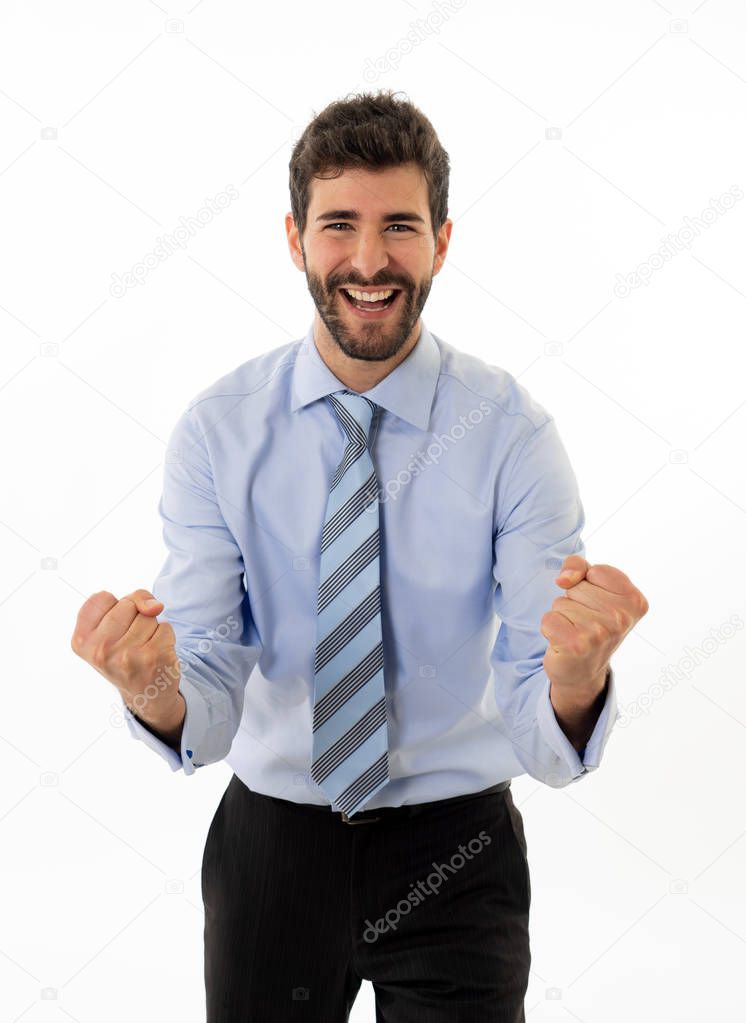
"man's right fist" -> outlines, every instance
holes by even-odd
[[[90,664],[119,690],[126,705],[143,720],[156,725],[166,723],[172,728],[185,704],[179,692],[180,669],[175,647],[175,632],[168,622],[159,623],[156,617],[163,609],[163,604],[145,589],[139,589],[119,600],[107,591],[95,593],[80,608],[71,642],[72,650]]]

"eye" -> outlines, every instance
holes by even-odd
[[[346,228],[351,226],[345,222],[336,222],[328,225],[325,230],[332,228],[342,227]],[[389,228],[394,227],[401,228],[410,233],[413,229],[407,225],[398,223],[389,225]]]

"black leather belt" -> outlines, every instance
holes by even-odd
[[[424,803],[414,804],[407,804],[395,807],[386,806],[369,810],[363,810],[350,817],[343,811],[332,810],[331,806],[322,806],[314,805],[314,809],[333,814],[340,817],[341,821],[351,825],[369,823],[391,818],[406,818],[454,804],[504,791],[509,787],[512,780],[508,779],[481,791]],[[303,804],[309,806],[313,804]]]

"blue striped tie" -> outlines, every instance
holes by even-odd
[[[372,417],[378,405],[358,394],[345,390],[326,396],[348,438],[343,457],[332,479],[322,534],[314,686],[313,745],[311,776],[329,798],[333,809],[340,809],[348,818],[359,810],[390,780],[380,605],[379,526],[378,482],[368,446]]]

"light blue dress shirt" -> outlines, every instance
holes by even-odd
[[[420,318],[421,334],[409,356],[365,395],[380,406],[371,430],[371,451],[380,486],[382,632],[392,780],[371,799],[368,808],[426,802],[477,791],[525,773],[553,787],[565,787],[599,766],[605,744],[618,717],[614,671],[610,671],[606,701],[581,758],[561,729],[552,708],[543,659],[548,644],[538,625],[562,590],[554,581],[567,554],[586,554],[581,534],[585,519],[576,479],[553,419],[507,371],[457,349],[430,332]],[[292,801],[328,805],[328,800],[310,777],[319,546],[330,483],[347,441],[325,395],[345,387],[324,364],[315,345],[312,324],[305,337],[248,360],[200,392],[188,404],[169,437],[159,509],[168,555],[152,589],[175,632],[186,712],[179,755],[124,707],[129,732],[186,773],[223,759],[251,790]]]

